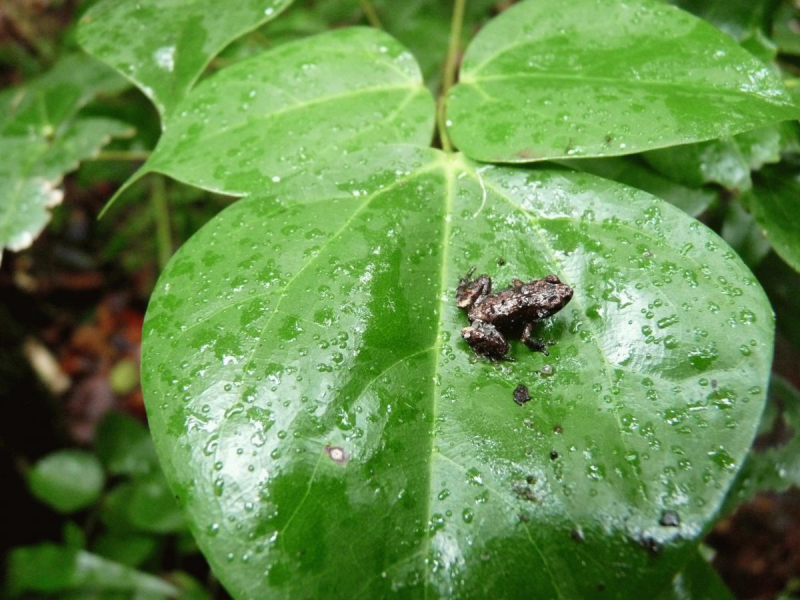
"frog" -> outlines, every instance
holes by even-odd
[[[550,274],[541,279],[533,279],[527,282],[515,278],[509,287],[492,294],[492,278],[485,273],[472,280],[475,270],[474,266],[459,282],[456,292],[456,306],[466,311],[470,325],[462,329],[461,335],[475,353],[493,360],[507,360],[510,347],[508,336],[521,333],[520,339],[530,349],[548,355],[547,343],[533,337],[534,323],[553,315],[564,308],[572,299],[574,291],[554,274]]]

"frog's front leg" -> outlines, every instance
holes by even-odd
[[[529,349],[543,353],[546,357],[550,355],[547,349],[547,345],[551,345],[555,342],[545,342],[539,338],[534,339],[532,336],[534,324],[532,320],[526,324],[521,337],[521,340]]]
[[[464,339],[476,353],[495,360],[500,359],[505,359],[509,349],[509,345],[506,339],[494,325],[478,320],[474,320],[469,326],[462,329],[461,334]]]

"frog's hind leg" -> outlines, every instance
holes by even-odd
[[[484,274],[473,280],[469,280],[475,270],[474,266],[459,282],[456,293],[456,305],[460,308],[467,310],[487,295],[491,293],[492,281],[488,275]]]
[[[498,331],[494,325],[479,320],[475,320],[469,326],[462,329],[461,334],[464,339],[477,354],[482,355],[494,360],[505,359],[509,349],[509,344],[503,335]]]
[[[547,345],[551,345],[555,342],[545,342],[539,338],[534,339],[532,336],[534,324],[532,320],[526,324],[521,337],[521,340],[529,349],[543,353],[546,357],[550,355],[547,349]]]

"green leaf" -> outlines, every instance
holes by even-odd
[[[675,179],[689,186],[698,186],[708,183],[717,183],[730,190],[737,191],[746,191],[752,187],[750,172],[761,169],[765,164],[780,162],[781,150],[790,133],[788,128],[784,134],[781,127],[765,127],[740,134],[735,137],[655,150],[646,153],[642,156],[652,167],[667,177]]]
[[[159,470],[155,453],[149,433],[145,426],[135,419],[119,412],[110,412],[97,429],[95,437],[95,447],[98,456],[110,474],[117,475],[145,475]]]
[[[28,247],[44,228],[51,216],[48,209],[62,202],[63,194],[57,187],[66,173],[77,168],[80,161],[93,156],[114,137],[130,135],[132,131],[128,125],[106,118],[83,117],[75,119],[59,128],[55,138],[49,140],[36,138],[0,136],[0,155],[5,158],[0,163],[0,260],[4,248],[17,251]]]
[[[276,17],[292,0],[228,0],[222,10],[216,0],[104,0],[91,8],[82,18],[78,31],[78,41],[88,52],[112,66],[138,86],[154,103],[162,117],[168,115],[186,94],[214,56],[234,39]]]
[[[723,220],[721,235],[730,246],[735,249],[744,262],[751,268],[755,268],[766,256],[771,248],[770,243],[758,227],[753,216],[747,211],[737,199],[732,199],[726,207]]]
[[[748,207],[774,249],[785,261],[797,271],[800,271],[800,179],[795,170],[786,168],[782,169],[777,168],[764,171],[760,183],[749,197]]]
[[[461,69],[460,83],[451,90],[447,102],[448,131],[455,145],[472,158],[489,161],[526,162],[555,158],[619,155],[727,136],[800,115],[799,111],[777,75],[724,34],[691,15],[652,0],[621,3],[616,0],[530,0],[513,6],[484,27],[467,49]]]
[[[102,467],[96,457],[88,452],[77,450],[63,450],[49,455],[38,461],[30,471],[28,480],[31,492],[40,500],[60,512],[69,513],[89,506],[98,498],[102,490],[105,479]]]
[[[750,444],[763,405],[772,352],[773,324],[769,303],[747,268],[713,232],[668,204],[642,192],[582,173],[483,166],[430,149],[383,147],[317,166],[312,174],[283,180],[269,195],[245,198],[228,207],[177,252],[160,279],[147,312],[143,344],[143,388],[154,440],[166,474],[213,569],[234,596],[248,598],[297,594],[309,597],[468,596],[490,590],[492,597],[593,597],[602,583],[614,598],[643,598],[667,588],[715,514]],[[515,344],[512,362],[495,363],[477,357],[458,335],[467,320],[453,300],[458,279],[473,265],[494,277],[498,289],[513,279],[555,273],[576,290],[572,303],[537,330],[544,339],[556,341],[547,357]],[[518,407],[512,393],[519,383],[528,386],[533,400]],[[660,525],[665,509],[679,513],[679,527]]]
[[[790,432],[788,439],[781,440],[779,444],[764,448],[757,448],[751,451],[740,472],[727,500],[725,510],[731,510],[736,506],[753,498],[757,493],[765,491],[783,491],[794,485],[800,485],[800,392],[788,381],[774,374],[770,383],[770,400],[761,425],[763,434],[767,434],[775,428],[780,418],[783,422],[782,430]]]
[[[66,548],[51,543],[14,549],[9,556],[7,588],[12,596],[35,592],[51,593],[82,589],[109,592],[122,591],[139,593],[144,598],[176,597],[178,591],[174,586],[156,577],[134,570],[91,553]]]
[[[429,144],[433,133],[434,101],[423,85],[419,69],[410,53],[384,32],[367,28],[346,28],[286,44],[222,70],[199,85],[175,111],[157,148],[138,176],[148,171],[158,171],[181,181],[216,192],[237,195],[261,191],[320,158],[346,154],[369,145],[398,142]]]
[[[670,589],[658,596],[657,600],[734,600],[734,596],[721,579],[719,575],[713,567],[698,551],[682,570],[674,579]]]
[[[130,567],[137,567],[153,556],[158,548],[159,542],[155,537],[127,532],[122,534],[105,532],[96,539],[92,550],[97,554],[114,561]]]
[[[697,217],[706,211],[718,198],[718,194],[713,190],[702,188],[698,186],[690,187],[669,179],[650,169],[636,158],[626,157],[614,157],[601,159],[584,159],[562,162],[573,168],[590,173],[628,185],[647,192],[671,203],[691,216]]]
[[[50,71],[22,86],[11,88],[0,93],[0,135],[45,138],[53,136],[61,125],[68,121],[82,107],[99,94],[115,94],[129,85],[112,70],[98,61],[84,55],[68,55],[57,62]]]
[[[157,534],[165,534],[186,531],[186,523],[182,513],[162,474],[155,474],[119,484],[106,496],[103,508],[102,520],[113,533],[124,534],[128,532],[143,532]]]

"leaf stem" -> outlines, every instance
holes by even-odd
[[[458,56],[461,44],[461,39],[466,0],[454,0],[454,4],[448,50],[444,68],[443,82],[437,105],[437,116],[439,132],[442,148],[448,152],[453,152],[453,147],[448,135],[445,111],[445,103],[447,94],[455,82],[456,69],[458,64]]]
[[[151,189],[151,202],[157,229],[157,239],[158,261],[160,270],[163,270],[172,255],[173,251],[169,211],[166,196],[166,190],[164,178],[159,176],[153,178]]]
[[[371,26],[378,29],[383,29],[382,24],[379,18],[377,13],[369,0],[360,0],[361,9],[364,13],[367,20]]]
[[[138,151],[116,150],[107,150],[99,153],[93,160],[106,161],[144,161],[148,159],[150,155],[150,151]]]

